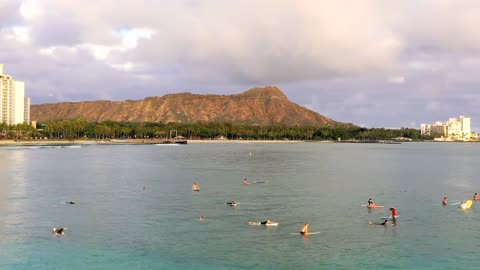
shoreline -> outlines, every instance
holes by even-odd
[[[0,147],[5,146],[52,146],[59,145],[57,146],[68,145],[136,145],[159,144],[179,144],[174,141],[153,139],[129,139],[125,140],[115,139],[109,140],[22,140],[18,141],[12,140],[0,140]],[[398,141],[394,142],[390,141],[342,141],[324,140],[316,141],[294,140],[207,140],[202,139],[198,140],[186,140],[187,144],[247,144],[256,143],[279,144],[315,143],[332,143],[355,144],[359,143],[384,144],[395,144],[410,143],[405,141]],[[480,141],[446,141],[430,140],[428,141],[411,141],[414,142],[439,143],[477,143]]]
[[[119,140],[111,139],[113,140],[22,140],[18,141],[12,140],[0,140],[0,147],[5,146],[31,146],[54,145],[134,145],[157,144],[176,144],[162,140],[140,139]],[[293,140],[187,140],[187,144],[193,143],[191,144],[228,143],[240,143],[244,144],[251,143],[303,143],[307,141]],[[325,142],[332,142],[330,141],[322,141]]]

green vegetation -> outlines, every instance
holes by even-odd
[[[81,118],[68,120],[54,120],[38,125],[39,130],[35,131],[27,125],[7,126],[2,124],[0,131],[2,138],[21,138],[44,137],[52,139],[111,139],[134,138],[169,138],[171,130],[177,130],[178,134],[188,139],[215,139],[223,135],[226,139],[262,140],[350,140],[360,140],[364,141],[375,140],[390,140],[394,138],[406,138],[414,140],[431,139],[430,137],[422,137],[419,130],[408,128],[394,129],[374,128],[370,129],[354,126],[333,127],[329,126],[318,127],[308,126],[287,126],[281,125],[259,126],[231,123],[208,123],[204,122],[194,123],[161,123],[147,122],[143,123],[137,122],[119,122],[107,121],[99,123],[91,123]]]
[[[262,140],[351,140],[360,140],[364,141],[375,140],[390,140],[396,138],[405,138],[416,140],[433,139],[429,137],[421,136],[418,129],[405,128],[395,129],[373,128],[369,129],[356,126],[333,127],[329,126],[318,127],[308,126],[288,126],[280,125],[260,126],[232,123],[208,123],[204,122],[194,123],[161,123],[147,122],[143,123],[135,122],[121,122],[107,121],[99,123],[88,122],[83,118],[68,120],[53,120],[38,125],[38,131],[26,124],[10,126],[0,123],[0,139],[27,139],[45,137],[52,139],[87,139],[157,138],[169,138],[171,130],[177,130],[178,134],[188,139],[215,139],[221,136],[227,139]]]

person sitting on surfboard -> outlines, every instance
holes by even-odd
[[[65,236],[66,233],[65,232],[66,228],[55,228],[55,226],[52,230],[52,231],[55,235],[64,236]]]
[[[197,191],[199,190],[199,187],[197,183],[195,181],[192,186],[192,190]]]
[[[374,205],[374,203],[372,199],[373,198],[369,198],[368,202],[368,206]]]
[[[443,202],[442,200],[442,204],[445,206],[448,205],[448,201],[447,197],[444,197]]]
[[[478,201],[479,199],[478,193],[475,193],[473,197],[473,200]]]
[[[309,225],[307,222],[302,228],[300,232],[301,235],[308,235],[308,229]]]

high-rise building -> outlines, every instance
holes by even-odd
[[[443,123],[441,122],[437,122],[433,124],[421,124],[421,134],[436,137],[436,138],[441,137],[448,138],[452,140],[469,140],[471,136],[471,121],[470,117],[461,116],[458,118],[450,118],[447,122]]]
[[[9,125],[13,125],[25,123],[30,123],[30,99],[25,97],[24,82],[19,81],[15,81],[12,76],[3,73],[3,66],[4,65],[0,64],[0,123],[5,123]]]

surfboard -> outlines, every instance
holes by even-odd
[[[313,235],[320,234],[320,232],[309,232],[307,236],[309,235]],[[291,235],[295,235],[306,236],[304,235],[303,235],[298,232],[296,233],[291,233]]]
[[[387,216],[389,217],[383,217],[380,219],[392,219],[392,216]],[[398,218],[400,216],[398,215],[394,218]]]
[[[278,226],[278,223],[276,222],[264,224],[261,224],[261,222],[250,222],[247,224],[252,225],[258,225],[273,226]]]
[[[463,209],[467,209],[471,208],[471,207],[473,203],[473,201],[471,200],[467,200],[465,204],[463,206],[463,204],[459,207]]]
[[[366,207],[371,209],[376,208],[384,208],[384,206],[376,205],[369,205],[371,206],[366,206]]]

